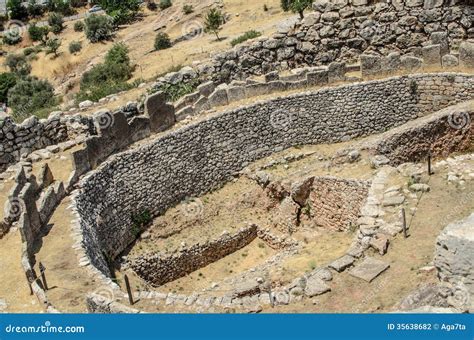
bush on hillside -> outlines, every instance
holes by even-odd
[[[23,54],[9,54],[6,59],[5,61],[5,65],[9,68],[11,72],[19,76],[27,76],[31,71],[31,66],[28,62],[25,55]]]
[[[54,54],[54,56],[58,56],[58,54],[57,52],[59,48],[61,45],[61,40],[57,38],[52,38],[47,41],[46,44],[47,49],[46,50],[46,54]]]
[[[183,13],[187,15],[193,13],[194,10],[192,5],[191,5],[185,4],[187,5],[183,5]]]
[[[29,0],[27,10],[29,16],[34,18],[35,17],[39,17],[43,15],[45,10],[45,7],[41,4],[38,3],[38,0]]]
[[[81,42],[77,41],[72,41],[69,45],[69,52],[72,54],[74,54],[81,51],[82,47],[82,46]]]
[[[39,110],[56,105],[57,100],[54,96],[54,90],[51,84],[45,80],[40,80],[34,77],[28,77],[24,79],[18,80],[15,86],[9,90],[7,98],[9,106],[13,109],[12,117],[17,121],[21,121]]]
[[[6,5],[7,9],[9,12],[10,19],[15,20],[26,20],[28,17],[28,12],[26,7],[22,4],[22,0],[8,0]]]
[[[172,1],[170,0],[160,0],[159,6],[161,10],[163,10],[172,6]]]
[[[162,32],[157,34],[155,40],[154,47],[156,51],[166,49],[171,47],[172,45],[171,41],[168,35],[168,34]]]
[[[113,37],[113,25],[112,20],[109,16],[101,15],[97,15],[93,14],[85,19],[85,34],[89,41],[94,43],[107,40],[111,40]]]
[[[261,33],[257,31],[253,30],[249,31],[248,31],[242,35],[232,40],[231,43],[232,46],[235,46],[239,44],[248,40],[253,39],[257,37],[261,36]]]
[[[15,45],[21,42],[23,38],[22,39],[22,34],[20,30],[16,28],[12,28],[7,31],[3,31],[3,37],[2,39],[4,44],[9,45]]]
[[[48,23],[51,28],[51,31],[55,34],[59,34],[64,28],[64,20],[63,15],[62,15],[59,13],[51,13],[48,17]]]
[[[29,28],[28,29],[28,33],[31,40],[35,42],[39,41],[44,42],[45,42],[47,34],[49,33],[49,28],[46,26],[38,26],[35,24],[31,24]]]
[[[13,73],[7,72],[0,74],[0,103],[4,103],[8,104],[7,97],[9,89],[13,88],[16,84],[17,80],[17,76]]]
[[[73,27],[75,32],[82,32],[84,29],[84,22],[80,20],[81,21],[77,21],[74,23],[74,27]]]

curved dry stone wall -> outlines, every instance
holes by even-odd
[[[356,61],[358,56],[363,53],[372,53],[386,55],[392,52],[410,53],[416,57],[422,57],[424,53],[423,48],[428,45],[440,45],[444,55],[452,49],[456,50],[462,40],[474,37],[473,8],[464,0],[389,0],[375,3],[369,0],[315,0],[312,13],[307,13],[305,18],[293,28],[280,30],[270,38],[261,38],[249,44],[242,44],[229,51],[216,55],[211,63],[201,65],[198,69],[199,74],[206,74],[219,82],[226,82],[230,79],[244,79],[250,75],[263,74],[278,69],[284,69],[325,64],[335,61]]]
[[[431,113],[438,108],[474,98],[474,76],[450,74],[437,74],[396,77],[384,80],[359,83],[283,97],[221,113],[197,123],[163,135],[148,144],[113,156],[96,170],[88,174],[81,182],[81,188],[74,196],[79,225],[82,235],[82,245],[92,264],[104,274],[109,275],[107,260],[116,256],[136,238],[132,217],[147,211],[155,217],[187,197],[200,195],[224,184],[251,162],[292,146],[308,144],[333,143],[382,132],[416,118]]]

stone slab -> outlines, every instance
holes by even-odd
[[[361,279],[365,281],[370,282],[374,280],[378,276],[387,269],[388,269],[390,265],[380,260],[369,257],[367,257],[363,262],[357,265],[349,271],[349,274],[353,276]]]
[[[345,270],[347,268],[352,265],[355,260],[352,256],[346,255],[345,255],[329,264],[329,267],[337,271],[337,272],[341,272]]]

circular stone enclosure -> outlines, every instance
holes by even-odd
[[[473,98],[474,92],[474,75],[443,73],[406,76],[358,83],[282,97],[220,113],[196,123],[165,134],[147,144],[113,156],[96,170],[87,175],[81,182],[81,189],[76,192],[74,200],[82,235],[82,246],[92,265],[105,275],[110,276],[107,258],[116,258],[138,235],[133,229],[132,217],[146,214],[155,217],[186,198],[200,195],[223,185],[249,163],[289,147],[308,144],[334,143],[383,132],[421,116],[429,114],[444,107]]]

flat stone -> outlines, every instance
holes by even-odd
[[[378,276],[387,269],[388,269],[390,265],[380,260],[369,257],[366,257],[363,262],[357,265],[349,271],[349,274],[353,276],[361,279],[365,281],[370,282]]]
[[[370,242],[370,246],[379,252],[380,255],[384,255],[387,251],[389,243],[389,240],[385,234],[379,233],[372,238]]]
[[[397,206],[403,204],[405,200],[405,197],[401,195],[396,195],[398,196],[386,197],[385,197],[382,204],[384,207]]]
[[[429,192],[430,190],[430,186],[426,184],[422,184],[418,183],[417,184],[413,184],[408,188],[412,191],[419,192]]]
[[[307,283],[304,292],[306,296],[311,297],[323,294],[330,291],[331,290],[329,286],[320,278],[316,275],[313,275],[307,279]]]
[[[343,271],[354,263],[355,260],[354,257],[347,255],[345,255],[340,258],[332,262],[329,266],[338,272],[342,272]]]

